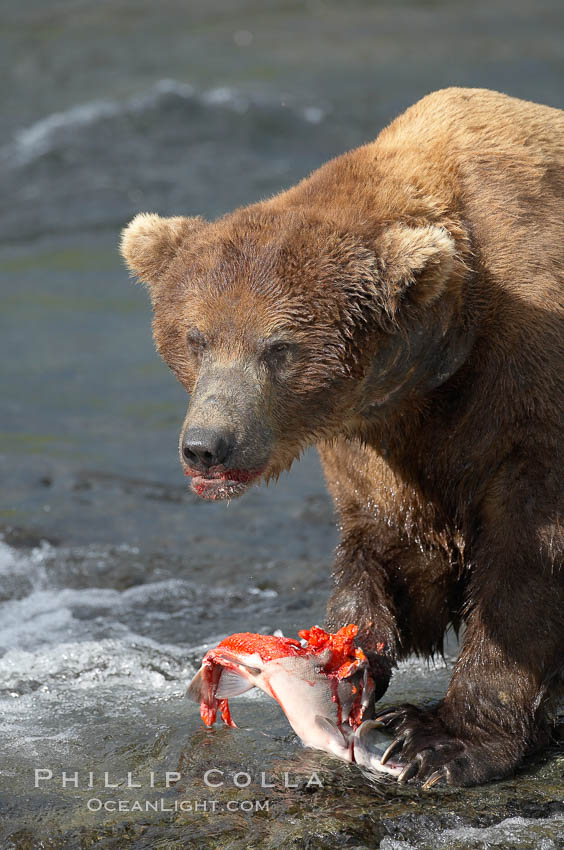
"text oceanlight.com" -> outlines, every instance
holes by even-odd
[[[229,800],[225,801],[213,799],[199,800],[182,799],[178,800],[172,800],[163,798],[142,800],[112,799],[103,800],[99,798],[90,798],[87,802],[87,809],[92,812],[104,811],[109,812],[148,812],[171,813],[182,812],[205,813],[215,813],[221,811],[232,811],[255,812],[269,810],[269,800]]]
[[[248,813],[269,811],[269,801],[260,792],[267,789],[322,788],[322,782],[317,772],[299,776],[285,772],[279,775],[269,774],[265,771],[255,775],[245,770],[227,772],[217,768],[208,768],[197,783],[215,792],[215,799],[189,798],[190,791],[180,782],[184,778],[179,771],[150,772],[142,776],[129,771],[122,776],[113,775],[109,772],[98,774],[93,771],[83,772],[69,770],[56,772],[49,768],[36,768],[34,772],[34,787],[46,789],[55,785],[70,792],[79,790],[95,792],[84,801],[88,811],[94,813],[150,812],[167,813],[189,812],[206,814],[224,811],[238,811]],[[257,791],[257,797],[253,799],[250,794],[243,799],[229,798],[229,791]],[[143,789],[154,793],[148,793],[144,800],[139,793],[132,799],[121,796],[127,791],[139,791]],[[158,789],[168,790],[170,794],[163,796],[158,795]],[[111,795],[102,792],[118,792]],[[226,798],[219,799],[224,793]]]

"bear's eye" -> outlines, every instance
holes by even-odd
[[[275,340],[270,342],[266,343],[263,353],[263,357],[268,365],[277,366],[283,365],[294,351],[296,347],[293,343],[283,340]]]
[[[208,345],[207,340],[204,334],[196,328],[193,328],[188,331],[187,338],[187,343],[190,350],[198,355],[201,355]]]
[[[272,343],[268,346],[268,350],[270,354],[279,355],[288,353],[291,347],[290,343],[282,341]]]

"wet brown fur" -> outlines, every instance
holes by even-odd
[[[305,446],[317,444],[342,530],[327,618],[329,627],[358,622],[366,649],[387,648],[374,663],[385,677],[386,666],[414,651],[426,657],[441,649],[447,624],[465,622],[463,645],[446,698],[431,712],[403,706],[386,717],[407,766],[405,776],[470,785],[512,772],[525,755],[547,742],[552,705],[561,691],[564,663],[564,456],[564,112],[483,90],[449,89],[425,97],[385,129],[376,141],[333,160],[289,191],[208,224],[200,219],[137,217],[125,231],[121,249],[130,268],[148,284],[155,311],[154,332],[159,351],[194,398],[187,416],[223,422],[227,411],[237,438],[239,466],[252,466],[253,458],[266,459],[265,479],[288,467]],[[268,341],[281,336],[296,343],[282,363],[272,364],[265,353]],[[192,327],[207,340],[203,351],[185,344]],[[202,391],[207,380],[213,388],[214,405]]]

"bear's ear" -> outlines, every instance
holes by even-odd
[[[185,237],[205,226],[206,222],[201,217],[175,217],[163,218],[156,214],[140,213],[130,222],[122,232],[120,250],[129,270],[150,288],[153,284],[157,283],[168,267]]]
[[[422,306],[430,304],[441,296],[454,269],[456,260],[456,246],[453,238],[446,229],[432,224],[419,227],[412,227],[401,224],[392,224],[382,232],[377,241],[375,251],[378,256],[384,290],[383,295],[387,312],[392,316],[397,312],[401,302],[405,299]]]

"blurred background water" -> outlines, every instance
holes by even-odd
[[[380,847],[384,850],[445,847],[562,848],[564,759],[558,747],[512,780],[462,793],[445,788],[427,794],[369,780],[355,769],[300,747],[276,705],[253,692],[233,706],[241,730],[202,729],[197,710],[181,697],[205,649],[230,631],[283,629],[288,634],[322,619],[337,531],[315,453],[310,453],[275,487],[256,489],[230,505],[201,503],[189,494],[177,460],[176,441],[188,399],[152,349],[148,298],[128,279],[117,254],[118,231],[137,210],[214,216],[287,187],[334,154],[372,139],[393,117],[425,93],[447,85],[485,86],[559,107],[564,107],[564,8],[561,0],[398,0],[394,2],[245,0],[4,0],[1,7],[0,244],[1,349],[0,456],[4,484],[0,510],[0,848],[148,847]],[[445,660],[430,666],[413,658],[398,671],[386,700],[433,700],[443,695],[456,646],[451,639]],[[198,811],[91,812],[90,799],[140,801],[154,798],[202,803]],[[209,766],[224,771],[225,787],[208,789],[202,777]],[[232,776],[243,769],[253,778],[248,789],[237,789]],[[35,769],[52,770],[53,778],[34,787]],[[182,774],[174,788],[163,787],[166,770]],[[308,789],[305,778],[317,770],[324,787]],[[243,801],[266,801],[269,809],[246,811]],[[260,772],[275,776],[274,788],[262,788]],[[61,771],[80,776],[63,787]],[[128,771],[143,788],[127,789]],[[119,789],[103,788],[105,771]],[[298,788],[285,788],[285,771]],[[216,812],[202,806],[216,798]]]

